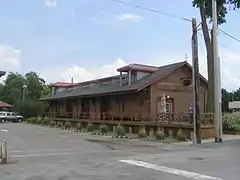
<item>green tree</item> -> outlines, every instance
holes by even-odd
[[[214,99],[214,88],[213,84],[214,80],[214,69],[213,56],[212,35],[212,29],[209,33],[208,21],[212,21],[212,0],[193,0],[193,6],[199,9],[201,18],[201,25],[204,38],[205,45],[207,54],[208,80],[209,84],[208,91],[207,112],[213,112],[214,110],[214,103],[213,105]],[[226,17],[227,13],[231,10],[236,10],[234,9],[240,8],[240,0],[217,0],[218,25],[219,24],[220,25],[226,22]]]
[[[40,114],[42,111],[46,111],[48,107],[48,105],[42,102],[38,101],[39,99],[40,98],[50,93],[50,88],[46,85],[44,80],[38,76],[36,72],[30,72],[25,74],[25,76],[20,75],[22,74],[14,73],[10,73],[7,77],[4,83],[5,84],[0,84],[0,99],[13,105],[14,105],[14,110],[19,112],[26,117],[36,116]],[[25,92],[23,88],[25,84],[26,86],[26,90]],[[25,93],[25,100],[23,100],[23,93]]]
[[[48,104],[43,103],[45,102],[40,102],[40,101],[29,98],[26,98],[25,101],[20,104],[19,107],[18,111],[26,118],[31,117],[35,117],[41,115],[41,113],[46,111],[48,108]]]
[[[225,112],[230,112],[229,107],[228,109],[228,104],[232,99],[232,93],[228,92],[226,89],[222,89],[222,111]]]
[[[239,89],[233,92],[232,95],[232,100],[236,101],[240,101],[240,87]]]
[[[30,97],[32,99],[37,100],[41,97],[43,92],[45,89],[45,80],[44,80],[38,76],[36,72],[30,72],[26,74],[25,74],[27,89],[27,93],[28,97]]]
[[[43,89],[41,93],[41,97],[48,96],[46,95],[50,95],[51,91],[51,87],[47,85],[44,85]]]
[[[2,88],[1,93],[1,100],[2,100],[14,105],[16,107],[18,103],[22,96],[22,89],[25,82],[25,81],[24,77],[20,74],[16,73],[10,73],[7,77],[4,83],[6,83],[0,88]]]

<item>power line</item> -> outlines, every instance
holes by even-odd
[[[158,10],[152,9],[146,7],[140,6],[140,5],[129,2],[124,1],[120,0],[108,0],[114,2],[115,2],[129,6],[133,7],[147,11],[163,15],[171,17],[177,19],[186,21],[191,22],[192,22],[192,20],[187,18],[172,14],[173,13],[170,13]]]
[[[235,11],[240,15],[240,11],[238,10]]]
[[[232,35],[220,29],[218,30],[223,34],[236,41],[239,43],[240,43],[240,40]]]
[[[219,45],[225,48],[234,52],[236,52],[236,50],[234,50],[228,46],[219,42],[218,43]],[[204,37],[201,33],[197,33],[202,37]]]
[[[108,0],[114,2],[115,2],[129,6],[133,7],[147,11],[163,15],[167,16],[181,20],[188,21],[188,22],[192,22],[192,20],[188,18],[183,17],[170,13],[158,10],[152,9],[133,3],[120,0]],[[220,29],[219,28],[220,33],[221,31],[222,33],[230,38],[231,38],[239,43],[240,43],[240,40],[232,35]],[[240,14],[240,13],[238,10],[237,12]]]

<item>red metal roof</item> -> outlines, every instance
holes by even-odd
[[[1,101],[0,102],[0,107],[13,107],[13,106],[5,102]]]
[[[66,82],[57,82],[50,84],[50,86],[55,87],[68,87],[76,85],[76,83]]]
[[[120,72],[121,71],[125,71],[132,70],[146,72],[152,72],[150,73],[155,72],[157,71],[159,67],[147,65],[139,64],[132,64],[125,66],[118,69],[116,70]]]

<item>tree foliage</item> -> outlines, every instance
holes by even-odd
[[[10,73],[6,78],[6,79],[3,84],[0,84],[0,100],[12,104],[14,107],[14,111],[16,111],[20,113],[25,117],[30,117],[39,115],[41,112],[47,110],[48,106],[42,102],[39,101],[39,98],[49,94],[50,90],[50,88],[46,85],[44,80],[37,75],[38,74],[34,72],[30,72],[23,75],[16,73]]]
[[[228,107],[228,103],[231,101],[240,101],[240,87],[239,89],[233,92],[229,92],[225,89],[222,89],[222,111],[225,112],[230,112],[230,109]]]
[[[212,34],[212,30],[210,31],[209,32],[208,21],[211,22],[212,20],[212,0],[193,0],[192,2],[194,7],[198,8],[200,13],[201,20],[201,24],[207,55],[207,60],[208,80],[209,84],[208,91],[207,112],[214,112],[214,85],[213,87],[214,81],[214,77],[215,71],[214,73],[213,53]],[[236,10],[236,9],[240,8],[240,0],[217,0],[217,8],[218,24],[220,25],[226,22],[226,17],[228,12],[232,10]]]
[[[240,8],[240,0],[217,0],[217,6],[218,20],[218,24],[220,25],[224,23],[226,23],[226,16],[229,11],[234,10],[237,8]],[[193,0],[193,6],[198,8],[203,7],[204,12],[206,19],[212,20],[212,0]]]

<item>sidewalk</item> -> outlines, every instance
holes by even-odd
[[[223,135],[223,142],[228,141],[236,140],[240,140],[240,135]],[[202,144],[211,143],[215,143],[215,139],[213,137],[212,139],[208,139],[202,140]],[[193,144],[193,142],[191,141],[185,141],[187,142],[182,142],[172,143],[175,144]]]
[[[166,146],[164,147],[172,146],[191,145],[193,145],[193,141],[179,142],[167,144],[164,144],[158,141],[154,141],[139,139],[113,139],[112,136],[102,136],[94,135],[90,135],[86,137],[85,140],[94,142],[111,143],[121,145],[131,146],[140,147],[160,147]],[[223,142],[235,140],[240,140],[240,135],[223,135]],[[214,139],[205,139],[207,140],[202,140],[202,144],[215,143]]]

